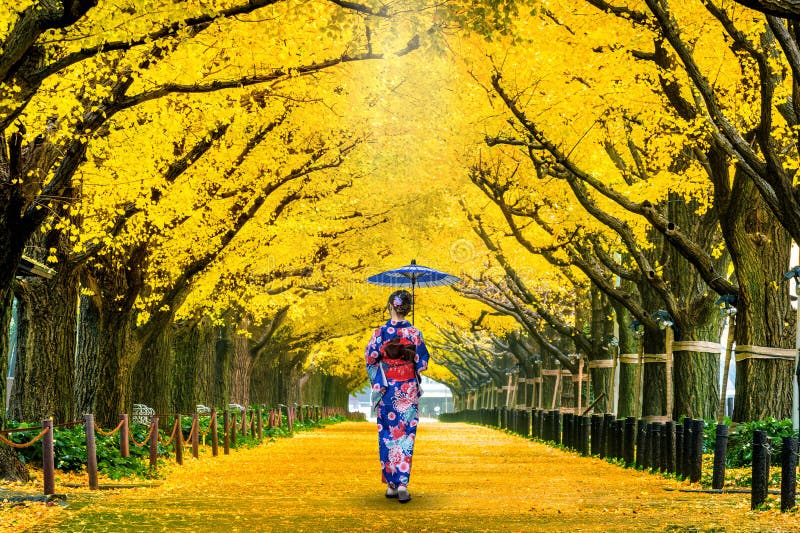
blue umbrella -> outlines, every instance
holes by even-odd
[[[414,321],[414,291],[417,286],[422,287],[430,287],[450,285],[462,281],[458,277],[417,264],[413,258],[410,264],[399,268],[379,273],[367,278],[368,282],[379,285],[393,287],[411,287],[412,291],[412,324]]]

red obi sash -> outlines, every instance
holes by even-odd
[[[384,359],[383,362],[387,365],[385,373],[387,379],[398,381],[406,381],[415,378],[414,364],[400,359]]]

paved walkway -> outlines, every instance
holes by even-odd
[[[494,430],[463,424],[421,423],[410,487],[414,500],[405,506],[384,498],[378,470],[375,424],[350,422],[307,433],[222,457],[187,461],[185,467],[178,467],[160,487],[93,494],[90,500],[78,501],[59,516],[60,522],[36,529],[40,531],[222,531],[226,532],[295,531],[505,531],[800,531],[800,518],[783,516],[775,512],[750,513],[748,495],[716,495],[667,491],[678,486],[674,481],[618,467],[597,459],[583,458]]]

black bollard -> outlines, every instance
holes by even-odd
[[[660,440],[661,460],[659,466],[660,472],[668,472],[668,455],[667,428],[665,423],[662,423],[659,425],[660,429]]]
[[[571,428],[572,432],[571,440],[572,444],[572,448],[576,451],[580,452],[580,448],[581,438],[580,434],[581,430],[582,422],[581,416],[577,414],[573,414],[572,419],[572,424]]]
[[[551,426],[552,439],[554,443],[558,445],[562,443],[562,422],[561,415],[560,411],[556,410],[551,410],[551,420],[552,428]]]
[[[684,478],[689,478],[691,475],[692,453],[692,440],[694,427],[693,420],[689,418],[685,418],[683,425],[683,453],[682,476]]]
[[[591,417],[591,432],[590,430],[591,455],[601,455],[602,431],[602,426],[603,416],[599,414],[593,414]]]
[[[542,440],[546,442],[552,442],[553,438],[551,434],[553,428],[553,424],[550,420],[554,415],[549,411],[542,411]]]
[[[751,510],[754,510],[762,504],[766,498],[768,489],[767,481],[768,475],[768,461],[767,436],[765,431],[757,430],[753,434],[752,465],[751,500]]]
[[[569,415],[569,428],[565,429],[565,433],[569,448],[573,450],[577,449],[577,442],[576,435],[575,431],[577,426],[577,418],[575,414],[571,413]]]
[[[615,425],[616,429],[615,434],[615,457],[619,459],[624,459],[624,433],[625,419],[620,419],[615,421]]]
[[[607,413],[603,415],[603,429],[602,434],[603,438],[602,447],[601,458],[608,457],[613,457],[613,436],[612,423],[615,415]]]
[[[635,438],[636,442],[635,461],[637,466],[644,468],[645,461],[646,443],[645,437],[646,429],[646,422],[642,419],[638,419],[636,423],[636,436]]]
[[[683,462],[683,424],[675,424],[675,466],[674,471],[679,479],[683,476],[682,470]]]
[[[675,472],[676,458],[676,424],[672,421],[668,421],[665,425],[665,460],[666,472],[673,473]]]
[[[563,417],[563,436],[562,441],[565,448],[573,448],[571,439],[572,433],[572,427],[573,413],[564,413],[562,419]]]
[[[545,419],[546,414],[545,410],[540,410],[538,420],[538,432],[541,439],[545,441],[546,429]]]
[[[645,422],[644,427],[644,434],[642,438],[642,468],[648,470],[653,464],[653,424]]]
[[[592,417],[586,415],[581,417],[582,424],[581,441],[581,451],[582,455],[587,456],[590,454],[590,444],[592,425]]]
[[[728,426],[724,424],[717,424],[716,428],[713,466],[712,489],[722,489],[724,485],[727,448],[728,440]]]
[[[781,512],[786,512],[795,506],[796,500],[796,481],[798,442],[798,437],[783,437],[782,442],[782,459],[781,482]]]
[[[700,481],[702,474],[703,439],[704,421],[701,419],[693,421],[692,436],[693,441],[692,446],[692,457],[690,479],[691,482],[696,483]]]
[[[608,426],[608,434],[606,438],[606,456],[612,459],[617,458],[617,451],[616,447],[617,443],[617,422],[613,417]]]
[[[662,460],[661,453],[661,423],[653,423],[651,428],[652,440],[652,455],[651,468],[656,471],[660,470]]]
[[[623,452],[624,460],[627,466],[633,466],[635,458],[634,453],[635,449],[635,445],[636,419],[633,417],[627,417],[624,423]]]

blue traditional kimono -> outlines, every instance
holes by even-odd
[[[405,320],[399,321],[391,320],[373,332],[365,353],[367,371],[371,382],[373,403],[376,409],[379,440],[379,453],[382,471],[382,481],[392,488],[408,485],[418,418],[418,402],[421,392],[419,385],[419,373],[427,369],[429,353],[424,343],[421,332]],[[412,355],[405,359],[391,357],[398,346],[409,350]]]

